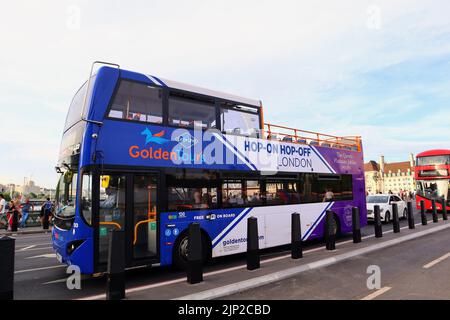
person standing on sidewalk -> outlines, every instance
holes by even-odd
[[[6,230],[8,227],[8,220],[6,216],[6,201],[2,193],[0,193],[0,225],[3,225]]]
[[[20,224],[20,228],[26,228],[26,222],[28,218],[30,210],[30,207],[34,212],[34,205],[30,202],[30,198],[28,197],[27,196],[25,202],[21,205],[22,211],[22,216]]]
[[[50,218],[53,205],[49,198],[47,198],[47,200],[43,205],[44,213],[42,221],[42,225],[45,230],[49,229],[49,220]]]
[[[10,206],[7,213],[8,225],[8,231],[13,231],[13,232],[17,231],[18,227],[19,216],[19,212],[17,208],[16,204],[17,203],[13,200],[10,201]]]

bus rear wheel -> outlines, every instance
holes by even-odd
[[[181,270],[186,270],[188,266],[188,233],[186,232],[180,235],[175,242],[173,249],[173,263],[175,267]],[[208,261],[211,256],[211,244],[208,240],[206,236],[202,233],[202,263],[204,264]]]

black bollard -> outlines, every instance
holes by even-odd
[[[408,213],[407,217],[408,219],[408,223],[409,229],[415,229],[415,224],[414,220],[413,209],[412,203],[410,200],[407,204],[407,209]]]
[[[18,219],[19,221],[18,216],[18,211],[16,210],[15,209],[12,216],[11,231],[13,232],[17,232],[18,228],[18,223],[19,225]]]
[[[188,243],[187,252],[188,258],[187,279],[187,283],[194,284],[199,283],[203,281],[203,263],[202,259],[203,255],[202,250],[202,244],[200,224],[198,223],[190,223],[188,231]]]
[[[442,212],[443,220],[448,220],[446,205],[446,201],[445,198],[442,198],[441,202],[442,206]]]
[[[247,270],[254,270],[260,268],[259,242],[258,230],[257,219],[256,217],[251,217],[247,219]]]
[[[360,243],[361,241],[360,219],[360,212],[358,207],[353,207],[352,210],[352,227],[353,239],[353,243]]]
[[[336,224],[333,211],[329,210],[327,210],[325,220],[325,233],[326,249],[329,250],[335,250],[336,235],[335,234],[336,228]]]
[[[122,230],[115,230],[110,232],[107,273],[107,300],[120,300],[125,298],[125,232]]]
[[[291,216],[291,255],[292,259],[298,259],[303,257],[302,245],[301,230],[301,225],[300,214],[298,213],[293,213]]]
[[[374,220],[375,236],[376,238],[380,238],[383,236],[382,227],[381,217],[380,213],[380,209],[379,205],[375,205],[374,208]]]
[[[433,198],[432,200],[432,215],[433,223],[438,223],[438,217],[436,205],[436,202]]]
[[[398,212],[398,205],[395,203],[392,204],[393,220],[393,232],[395,233],[399,233],[400,231],[399,217]]]
[[[0,240],[0,300],[13,300],[14,278],[14,266],[15,244],[15,239],[8,237],[2,237]]]
[[[427,225],[427,218],[425,212],[425,204],[424,200],[421,200],[420,203],[421,215],[421,219],[422,225]]]

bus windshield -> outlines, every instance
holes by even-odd
[[[77,178],[77,174],[70,171],[67,171],[65,174],[61,174],[60,178],[58,182],[56,194],[56,208],[55,212],[56,216],[63,217],[73,217],[75,214],[76,185]]]
[[[434,165],[444,164],[446,165],[450,164],[450,155],[441,155],[437,156],[417,157],[417,166]]]
[[[418,194],[432,199],[442,198],[443,197],[448,200],[450,192],[450,185],[449,180],[435,180],[433,181],[417,181],[417,190]]]

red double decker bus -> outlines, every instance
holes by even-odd
[[[415,178],[417,185],[416,202],[417,208],[420,208],[420,201],[424,200],[426,210],[432,210],[431,200],[436,199],[436,206],[438,210],[442,210],[441,199],[444,198],[446,202],[447,210],[450,210],[450,150],[429,150],[416,155]]]

